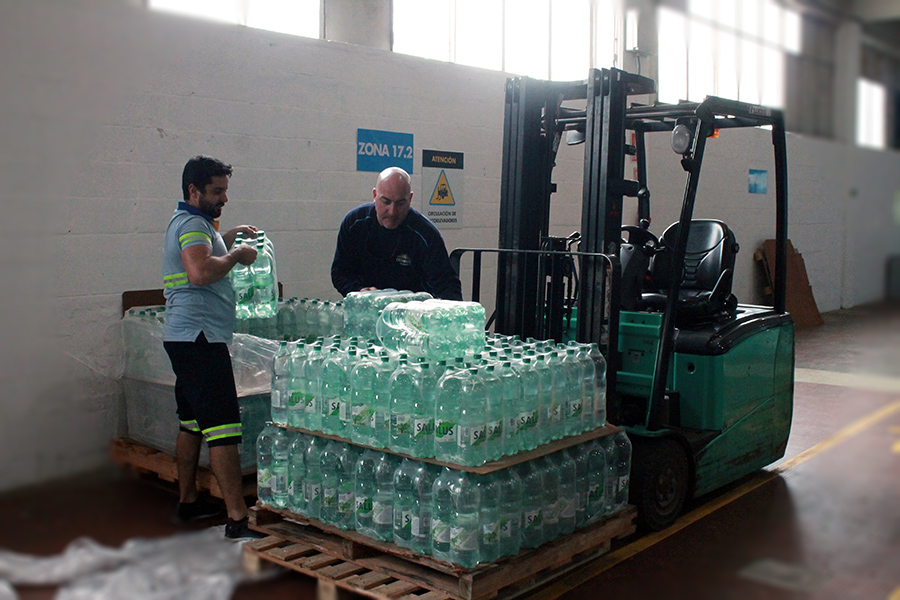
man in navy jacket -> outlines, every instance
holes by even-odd
[[[447,250],[439,231],[430,220],[411,207],[412,194],[409,174],[397,167],[390,167],[379,174],[373,193],[373,203],[361,206],[351,211],[344,217],[339,231],[331,272],[333,285],[344,296],[354,291],[389,288],[400,290],[425,291],[437,298],[462,301],[461,283],[449,262]]]

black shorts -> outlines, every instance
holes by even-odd
[[[182,430],[203,435],[210,447],[222,445],[238,444],[242,442],[240,412],[229,351],[226,343],[209,343],[202,331],[195,342],[164,342],[164,347],[169,357],[176,377],[175,390],[177,412]]]

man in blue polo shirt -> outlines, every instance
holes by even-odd
[[[435,297],[450,300],[462,300],[461,284],[449,261],[445,244],[438,230],[431,221],[411,207],[412,194],[409,175],[403,169],[392,167],[380,172],[373,193],[373,202],[354,209],[345,216],[340,227],[331,271],[333,285],[343,296],[354,291],[389,288],[414,291],[426,291]]]
[[[182,177],[183,198],[170,221],[165,235],[162,265],[166,303],[164,344],[176,376],[175,392],[180,428],[176,442],[176,457],[180,498],[173,519],[179,524],[218,515],[222,509],[197,497],[196,476],[202,440],[207,442],[212,470],[222,491],[228,517],[225,534],[229,539],[256,536],[248,528],[248,511],[243,497],[239,447],[241,440],[241,421],[228,344],[232,338],[235,314],[235,295],[227,275],[236,264],[251,265],[256,257],[256,250],[247,244],[232,248],[238,231],[252,238],[257,230],[254,226],[241,225],[220,236],[217,230],[217,219],[226,203],[231,166],[212,158],[197,155],[186,163]]]

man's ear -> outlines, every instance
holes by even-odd
[[[373,197],[373,201],[377,199],[377,189],[375,188],[373,188],[373,194],[372,192]]]
[[[201,193],[198,187],[195,184],[191,183],[188,185],[189,199],[194,199],[195,197],[199,197],[200,193]]]

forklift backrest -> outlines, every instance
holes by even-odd
[[[717,220],[692,220],[690,226],[685,255],[684,277],[680,287],[689,296],[701,292],[712,292],[724,271],[728,270],[733,272],[738,247],[733,233],[725,223]],[[672,279],[672,262],[678,227],[677,223],[669,226],[662,235],[660,252],[654,257],[651,267],[651,276],[654,287],[662,291],[667,290]]]

